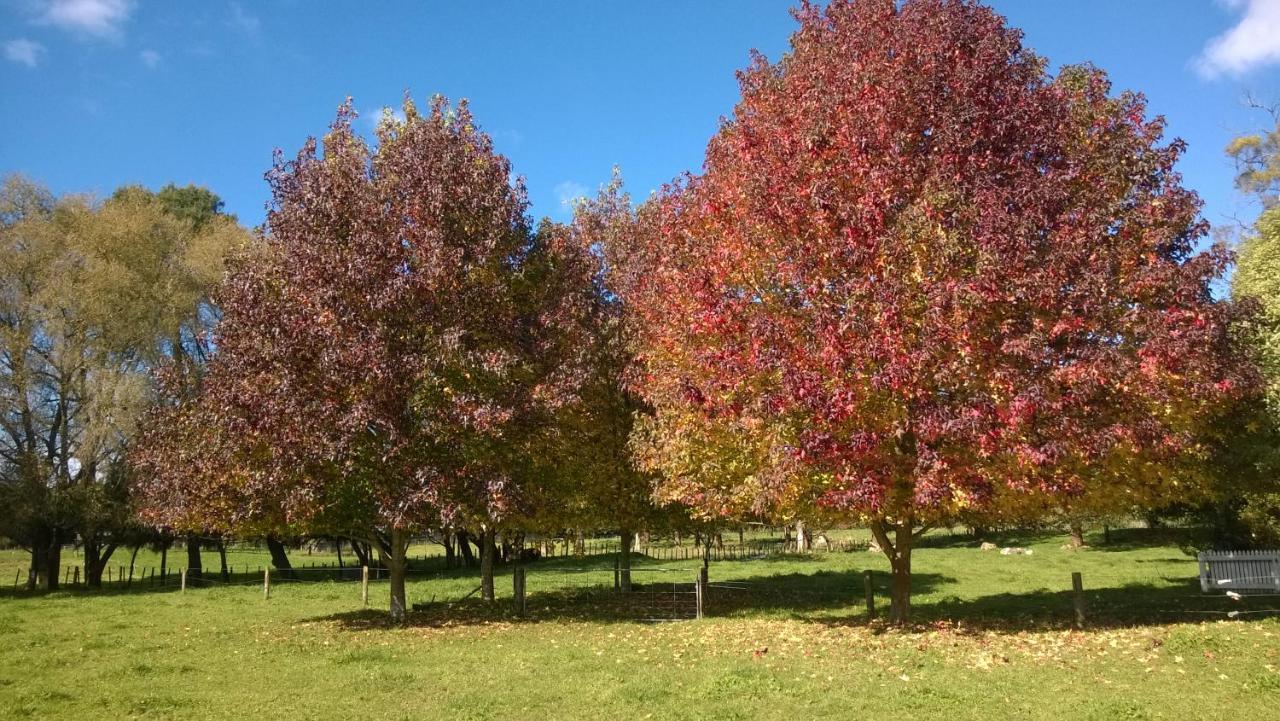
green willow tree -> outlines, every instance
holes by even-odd
[[[24,529],[12,536],[32,550],[34,571],[27,584],[57,587],[61,545],[75,540],[84,546],[87,583],[99,586],[103,569],[124,537],[135,537],[123,456],[141,414],[156,397],[150,373],[185,347],[199,346],[211,315],[207,302],[209,290],[221,281],[226,255],[249,242],[247,234],[230,218],[213,218],[201,225],[173,214],[157,196],[140,188],[124,188],[101,204],[77,195],[58,199],[23,178],[10,177],[0,192],[3,222],[0,228],[0,284],[0,350],[6,362],[0,372],[0,466],[3,492],[18,510],[5,520]]]
[[[1265,209],[1239,244],[1236,269],[1232,278],[1231,291],[1234,299],[1255,302],[1260,310],[1257,316],[1242,332],[1254,348],[1265,383],[1262,405],[1253,413],[1242,413],[1236,428],[1230,429],[1227,457],[1245,461],[1231,466],[1223,478],[1222,501],[1230,507],[1219,520],[1228,524],[1238,519],[1249,544],[1265,544],[1280,541],[1280,206],[1274,201],[1280,185],[1280,123],[1280,119],[1269,133],[1241,137],[1228,147],[1228,154],[1236,158],[1239,168],[1238,187],[1244,192],[1257,194]]]

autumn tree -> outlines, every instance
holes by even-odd
[[[477,127],[465,103],[451,106],[438,97],[425,114],[406,100],[403,121],[385,113],[373,149],[352,129],[353,111],[345,105],[321,145],[310,139],[294,160],[279,159],[268,176],[273,195],[263,256],[237,265],[220,297],[224,315],[216,334],[217,350],[196,400],[155,409],[136,459],[148,518],[180,527],[200,523],[230,530],[297,531],[364,539],[377,549],[390,573],[392,619],[405,617],[406,551],[411,535],[426,528],[478,522],[488,540],[519,498],[533,420],[564,399],[575,365],[551,361],[549,348],[565,346],[557,329],[573,304],[557,305],[528,280],[542,247],[528,225],[524,187]]]
[[[638,368],[633,353],[631,320],[618,287],[630,281],[624,274],[635,265],[619,255],[634,247],[639,221],[616,169],[614,179],[596,195],[577,204],[571,224],[555,229],[561,239],[565,270],[575,288],[586,288],[588,303],[580,336],[585,372],[574,403],[566,405],[554,421],[556,467],[553,472],[552,501],[544,505],[551,511],[541,525],[551,528],[615,528],[620,534],[620,584],[623,591],[631,591],[631,565],[636,533],[662,524],[680,510],[660,508],[653,498],[656,477],[638,466],[630,446],[635,419],[649,412],[633,385]]]
[[[1174,166],[1184,146],[1161,142],[1163,122],[1147,118],[1141,95],[1112,95],[1104,73],[1092,67],[1065,68],[1054,78],[1001,17],[977,3],[960,0],[835,0],[825,8],[804,4],[790,53],[775,65],[758,56],[740,76],[742,99],[708,146],[704,171],[667,188],[653,201],[655,217],[635,254],[641,268],[626,300],[640,319],[639,351],[647,371],[640,389],[656,414],[637,434],[646,461],[664,474],[664,492],[721,517],[749,508],[821,507],[867,523],[892,566],[892,619],[908,620],[913,545],[927,528],[964,512],[1033,514],[1053,510],[1072,497],[1143,503],[1194,492],[1195,474],[1184,472],[1186,458],[1202,453],[1196,442],[1197,418],[1253,379],[1236,360],[1225,331],[1234,308],[1213,298],[1209,289],[1229,260],[1224,250],[1195,251],[1206,231],[1195,195],[1182,187]]]

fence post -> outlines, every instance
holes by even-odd
[[[702,619],[704,611],[704,600],[705,586],[704,575],[700,572],[695,581],[695,615],[696,619]]]
[[[871,570],[865,570],[863,574],[864,586],[865,602],[869,619],[875,619],[873,575]]]
[[[186,585],[187,571],[188,569],[184,568],[180,570],[180,592],[185,592]]]
[[[263,591],[265,600],[270,598],[270,567],[264,569]]]
[[[19,581],[21,573],[20,569],[18,569],[15,574],[15,578],[14,587],[15,591],[19,585]]]
[[[74,570],[74,585],[79,586],[80,582],[80,567],[75,565]]]
[[[1083,592],[1082,575],[1080,572],[1072,572],[1072,584],[1075,618],[1075,626],[1079,629],[1084,627],[1085,623],[1085,604]]]
[[[367,608],[368,602],[369,569],[367,565],[362,567],[362,585],[361,596],[363,604]]]
[[[621,587],[620,576],[620,559],[615,559],[613,570],[613,576],[614,582],[613,584],[615,592],[620,591]]]

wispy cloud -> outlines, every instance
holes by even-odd
[[[232,2],[230,5],[232,15],[229,21],[230,26],[248,35],[255,36],[258,34],[261,28],[261,22],[258,17],[250,13],[238,2]]]
[[[491,136],[495,143],[513,147],[521,145],[524,141],[525,137],[523,133],[515,129],[492,131]]]
[[[39,63],[42,55],[45,51],[44,46],[37,42],[23,38],[5,41],[2,45],[5,58],[10,61],[26,65],[35,68]]]
[[[403,110],[390,106],[381,106],[359,112],[359,116],[358,120],[366,124],[369,131],[375,130],[385,114],[389,112],[396,122],[403,123],[406,117]]]
[[[588,191],[587,187],[579,183],[572,181],[564,181],[554,186],[553,190],[560,204],[571,209],[576,204],[578,200],[584,197]]]
[[[150,49],[145,49],[140,52],[139,56],[142,62],[149,68],[155,68],[160,64],[162,57],[157,51]]]
[[[1227,0],[1227,5],[1234,9],[1243,9],[1243,15],[1237,24],[1226,32],[1210,41],[1196,61],[1196,66],[1201,75],[1207,78],[1215,78],[1223,74],[1240,75],[1252,69],[1280,61],[1280,0]]]
[[[122,35],[122,26],[129,18],[135,7],[133,0],[49,0],[44,3],[36,20],[38,24],[50,25],[79,34],[108,39],[119,39]]]

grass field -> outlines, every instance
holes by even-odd
[[[978,551],[970,539],[933,534],[916,557],[915,627],[903,632],[869,621],[863,606],[862,570],[874,570],[879,603],[887,603],[887,565],[881,555],[857,551],[713,563],[706,619],[659,623],[624,619],[667,612],[658,598],[682,599],[678,584],[693,580],[697,563],[641,563],[635,577],[642,593],[625,605],[612,592],[612,561],[607,557],[542,561],[528,566],[529,615],[520,619],[512,613],[510,569],[503,569],[497,604],[458,600],[477,584],[471,572],[416,574],[409,585],[410,602],[430,602],[403,629],[385,626],[386,583],[373,583],[371,609],[363,609],[356,582],[279,582],[264,600],[259,580],[197,589],[66,591],[45,595],[0,593],[0,719],[560,719],[565,718],[740,719],[856,718],[876,714],[909,719],[1259,719],[1280,717],[1280,621],[1278,597],[1255,597],[1238,602],[1199,595],[1194,561],[1175,546],[1132,530],[1090,550],[1064,551],[1059,535],[999,539],[1034,549],[1030,557]],[[1071,631],[1070,574],[1083,572],[1091,628]],[[1,557],[12,574],[21,557]],[[1226,610],[1249,611],[1229,620]]]

